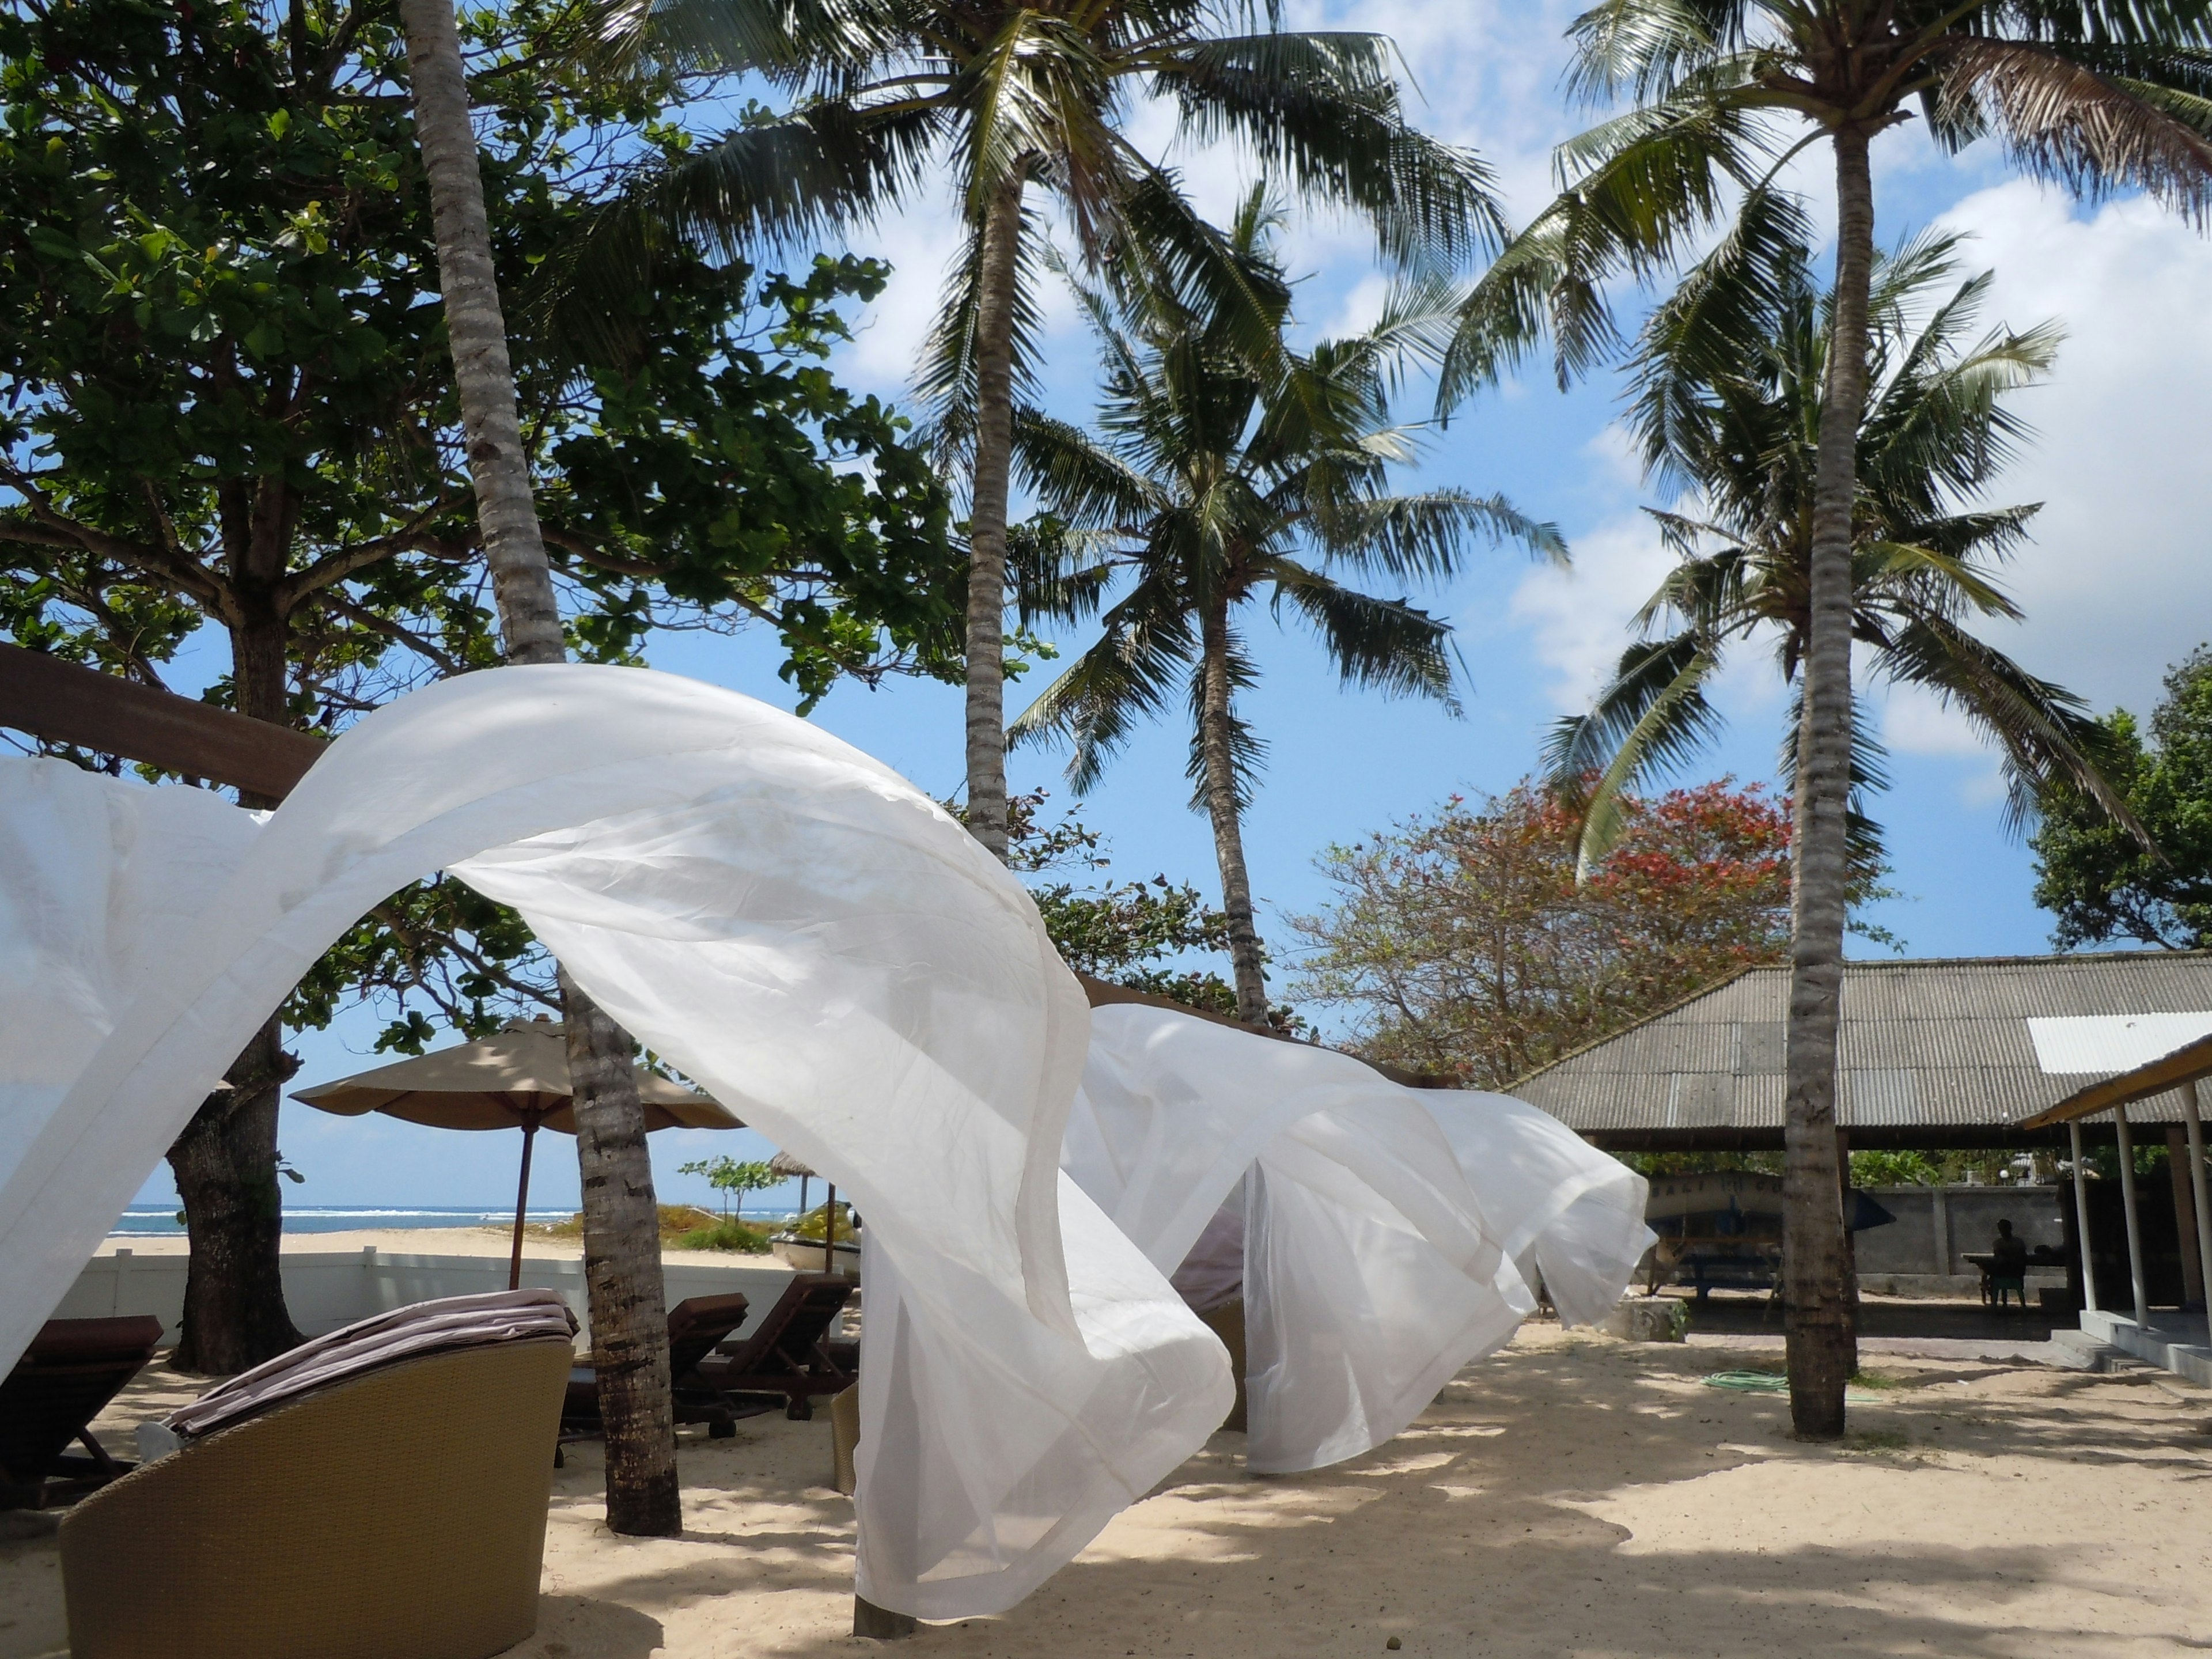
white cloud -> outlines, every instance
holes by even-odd
[[[1990,318],[2019,329],[2056,316],[2069,330],[2051,384],[2016,401],[2039,435],[1986,498],[1993,503],[2041,500],[2033,544],[2020,554],[2009,585],[2028,615],[2026,625],[1991,635],[2033,671],[2106,705],[2119,700],[2146,709],[2164,667],[2212,633],[2212,472],[2206,464],[2207,386],[2212,386],[2212,245],[2149,202],[2118,203],[2081,218],[2066,200],[2027,182],[2012,182],[1966,198],[1942,222],[1975,235],[1961,252],[1970,268],[1996,270]]]
[[[1564,570],[1546,567],[1534,568],[1521,580],[1510,607],[1514,622],[1528,629],[1534,656],[1553,675],[1549,693],[1561,711],[1584,709],[1607,677],[1629,639],[1628,623],[1673,563],[1650,520],[1638,514],[1609,520],[1573,539],[1573,567]]]

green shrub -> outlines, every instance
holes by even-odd
[[[767,1255],[770,1249],[766,1231],[732,1218],[689,1231],[669,1241],[676,1249],[725,1251],[750,1255]]]

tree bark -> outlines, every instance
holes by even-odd
[[[271,1018],[225,1074],[231,1086],[210,1095],[167,1154],[187,1217],[189,1250],[182,1327],[171,1363],[181,1371],[227,1376],[247,1370],[295,1346],[303,1339],[289,1318],[281,1280],[282,1211],[276,1137],[282,1088],[299,1063],[283,1048],[281,1024]]]
[[[1022,213],[1023,183],[1018,173],[1002,185],[988,207],[981,231],[976,325],[976,427],[970,507],[970,560],[966,628],[966,744],[968,827],[972,834],[1002,860],[1008,855],[1003,651],[1007,523],[1012,447],[1013,319]]]
[[[605,1437],[608,1526],[617,1533],[651,1534],[680,1531],[680,1497],[673,1455],[672,1392],[656,1196],[629,1038],[563,975],[567,1042],[587,1242],[586,1265],[599,1402]],[[587,1248],[596,1231],[601,1248]]]
[[[1839,198],[1834,321],[1819,429],[1811,559],[1809,623],[1794,814],[1797,872],[1786,1056],[1784,1237],[1788,1355],[1793,1427],[1802,1438],[1832,1439],[1844,1432],[1845,1385],[1853,1368],[1836,1137],[1837,1067],[1848,882],[1846,823],[1851,744],[1850,569],[1856,438],[1866,398],[1868,296],[1873,246],[1873,213],[1868,134],[1845,126],[1833,138]]]
[[[566,656],[556,599],[535,508],[489,233],[477,147],[451,0],[401,0],[418,136],[430,188],[441,276],[471,474],[508,661],[522,664],[560,662]],[[608,1525],[618,1534],[673,1536],[681,1528],[656,1201],[628,1036],[563,975],[562,978],[583,1187],[586,1272],[607,1453]]]
[[[431,194],[440,279],[463,420],[465,443],[507,660],[521,664],[560,662],[565,659],[565,644],[532,493],[482,188],[477,149],[451,0],[401,0],[417,133]]]
[[[282,1026],[272,1018],[242,1050],[225,1076],[232,1087],[210,1094],[167,1153],[182,1205],[189,1245],[184,1322],[173,1362],[180,1370],[213,1375],[235,1374],[280,1354],[302,1340],[289,1317],[282,1280],[282,1206],[277,1145],[282,1085],[298,1067],[283,1047]],[[234,698],[240,713],[274,724],[290,725],[287,619],[263,602],[269,586],[281,577],[289,533],[270,550],[266,538],[240,534],[228,550],[239,603],[229,629]],[[240,803],[250,807],[274,807],[276,799],[241,790]]]
[[[1250,1024],[1267,1024],[1267,1004],[1261,943],[1256,933],[1248,871],[1241,836],[1241,815],[1234,764],[1226,599],[1211,601],[1202,624],[1201,691],[1199,720],[1204,791],[1212,825],[1221,879],[1239,1018]]]

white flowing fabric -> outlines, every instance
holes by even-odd
[[[1257,1472],[1294,1473],[1358,1455],[1401,1432],[1461,1367],[1503,1344],[1536,1304],[1529,1278],[1537,1271],[1569,1322],[1591,1322],[1614,1305],[1647,1244],[1644,1180],[1536,1109],[1500,1095],[1404,1089],[1351,1057],[1137,1005],[1095,1009],[1091,1051],[1063,1154],[1068,1173],[1162,1273],[1175,1273],[1225,1202],[1243,1207],[1249,1466]]]
[[[1086,1044],[1087,1008],[1019,885],[928,799],[884,767],[814,727],[736,694],[647,671],[571,665],[503,669],[440,684],[369,716],[340,739],[265,823],[197,790],[139,788],[50,761],[0,759],[0,1372],[12,1363],[228,1061],[326,946],[379,899],[441,867],[516,908],[612,1017],[854,1198],[896,1305],[871,1285],[860,1502],[861,1592],[880,1606],[937,1619],[1001,1611],[1071,1557],[1108,1517],[1195,1449],[1228,1408],[1231,1389],[1220,1346],[1055,1166]]]

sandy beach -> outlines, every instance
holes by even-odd
[[[512,1228],[504,1224],[460,1227],[368,1229],[285,1234],[282,1247],[284,1254],[356,1253],[372,1246],[385,1255],[455,1255],[507,1257],[512,1243]],[[664,1261],[692,1265],[718,1265],[779,1269],[785,1266],[772,1255],[746,1255],[730,1252],[686,1250],[664,1246],[661,1253]],[[119,1247],[143,1256],[180,1256],[188,1254],[188,1239],[181,1233],[171,1236],[110,1237],[101,1243],[100,1254],[109,1254]],[[554,1237],[526,1234],[525,1259],[577,1260],[583,1255],[580,1237]]]
[[[1781,1400],[1703,1386],[1715,1370],[1776,1364],[1772,1346],[1641,1346],[1533,1324],[1502,1354],[1468,1369],[1408,1432],[1368,1458],[1310,1475],[1254,1480],[1242,1470],[1240,1436],[1220,1435],[1028,1602],[1005,1616],[928,1629],[904,1647],[919,1659],[1245,1659],[1383,1653],[1394,1635],[1407,1656],[1772,1659],[1778,1655],[2162,1656],[2199,1648],[2212,1615],[2212,1396],[2158,1373],[2101,1377],[2017,1363],[1870,1355],[1888,1385],[1854,1411],[1851,1438],[1832,1448],[1792,1443]],[[617,1540],[602,1525],[598,1448],[576,1447],[556,1482],[540,1631],[514,1653],[532,1659],[788,1659],[876,1650],[849,1632],[851,1506],[829,1490],[829,1426],[776,1416],[745,1421],[733,1441],[683,1431],[686,1533],[674,1540]],[[65,1641],[52,1517],[17,1516],[0,1544],[0,1659],[59,1654]],[[131,1425],[198,1388],[157,1365],[100,1422],[125,1446]]]

